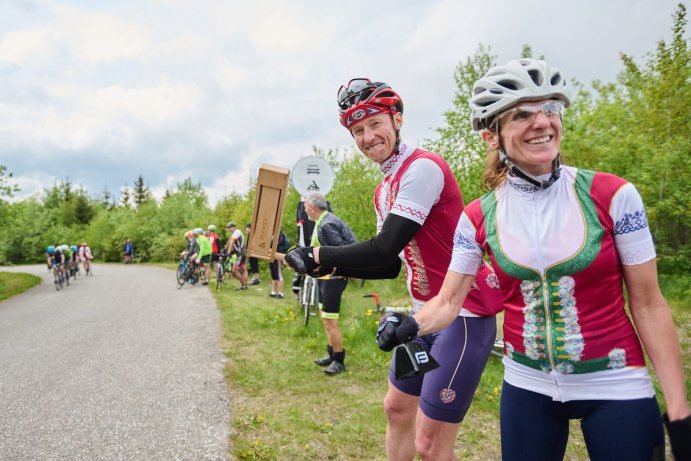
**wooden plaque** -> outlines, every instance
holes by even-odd
[[[281,225],[285,199],[288,189],[289,169],[268,164],[263,164],[259,169],[252,220],[250,238],[248,244],[248,256],[269,260],[282,259],[282,255],[276,252]]]

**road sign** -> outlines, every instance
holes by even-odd
[[[302,196],[307,196],[316,192],[326,195],[331,190],[334,180],[334,173],[332,168],[324,158],[318,156],[312,155],[300,159],[293,167],[290,174],[290,181],[293,186]]]

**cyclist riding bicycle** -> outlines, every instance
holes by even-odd
[[[91,268],[90,266],[90,262],[92,258],[91,250],[90,249],[86,242],[82,242],[82,243],[78,251],[80,261],[81,259],[86,274],[88,274]]]
[[[47,249],[48,260],[47,261],[51,268],[61,274],[63,273],[63,267],[65,263],[65,256],[59,246],[48,246]]]
[[[70,270],[70,266],[73,254],[70,248],[67,244],[60,245],[60,249],[64,257],[63,264],[62,262],[61,270],[65,278],[66,285],[69,285]]]

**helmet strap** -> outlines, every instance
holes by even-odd
[[[522,170],[513,163],[501,147],[498,151],[500,160],[506,165],[510,172],[537,187],[542,189],[546,189],[552,185],[560,176],[561,169],[560,154],[558,153],[552,163],[552,172],[550,176],[547,180],[542,180]]]

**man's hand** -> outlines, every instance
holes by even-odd
[[[400,313],[393,313],[384,317],[380,321],[376,336],[376,340],[379,348],[384,351],[390,351],[398,345],[409,342],[416,338],[419,332],[420,326],[414,318],[406,314]]]
[[[664,420],[668,433],[671,447],[674,458],[678,461],[691,459],[691,415],[681,420],[669,421],[666,413],[664,416]]]
[[[297,247],[286,254],[284,259],[286,263],[298,273],[303,274],[311,273],[318,268],[318,264],[314,260],[312,247]]]

